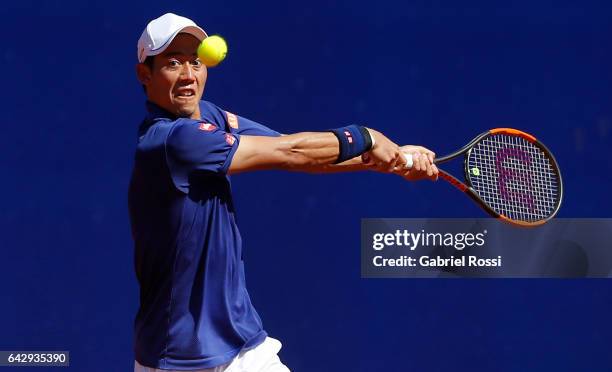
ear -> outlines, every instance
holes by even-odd
[[[147,85],[148,85],[151,80],[151,76],[152,72],[148,65],[147,65],[143,63],[140,63],[136,64],[136,71],[137,77],[141,84],[146,86]]]

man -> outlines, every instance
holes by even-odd
[[[262,125],[222,110],[211,102],[201,101],[208,70],[198,59],[196,49],[207,34],[191,20],[172,14],[166,14],[148,23],[138,43],[137,77],[146,90],[148,114],[139,129],[133,172],[129,192],[129,206],[135,249],[135,267],[140,289],[140,306],[135,321],[135,371],[179,370],[202,371],[289,371],[276,356],[282,345],[267,335],[246,291],[240,234],[236,225],[228,174],[264,169],[279,169],[310,172],[333,172],[368,169],[398,174],[412,180],[437,177],[432,151],[416,146],[400,147],[375,130],[354,125],[318,133],[314,132],[282,135]],[[402,151],[412,153],[415,166],[408,171]]]

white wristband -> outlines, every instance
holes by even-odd
[[[406,168],[411,169],[413,166],[413,158],[411,154],[404,152],[402,152],[406,160]]]
[[[366,129],[370,135],[372,145],[371,146],[370,150],[374,148],[376,141],[375,143],[375,139],[372,133],[369,128],[366,127]]]

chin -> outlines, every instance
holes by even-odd
[[[191,106],[189,107],[178,107],[176,113],[177,111],[177,116],[182,117],[190,117],[196,112],[195,107]]]

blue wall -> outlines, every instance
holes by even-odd
[[[129,371],[132,367],[132,321],[137,305],[137,287],[134,275],[126,196],[136,129],[144,111],[142,90],[135,78],[136,42],[147,21],[169,10],[192,18],[210,32],[225,35],[230,45],[228,60],[210,72],[204,97],[229,110],[285,132],[326,129],[348,123],[365,123],[386,133],[397,142],[423,144],[442,154],[454,150],[478,132],[497,126],[517,127],[535,134],[557,154],[566,182],[566,198],[560,217],[610,217],[612,117],[612,4],[602,1],[479,2],[440,1],[398,2],[383,1],[235,2],[118,2],[20,1],[2,5],[0,64],[3,84],[2,94],[0,259],[0,350],[70,349],[73,371]],[[481,216],[481,211],[444,182],[410,184],[397,177],[376,174],[310,175],[264,172],[234,176],[235,196],[245,245],[249,290],[270,334],[285,342],[280,356],[294,371],[578,371],[600,371],[612,369],[612,292],[607,280],[363,280],[359,272],[359,226],[361,217]]]

